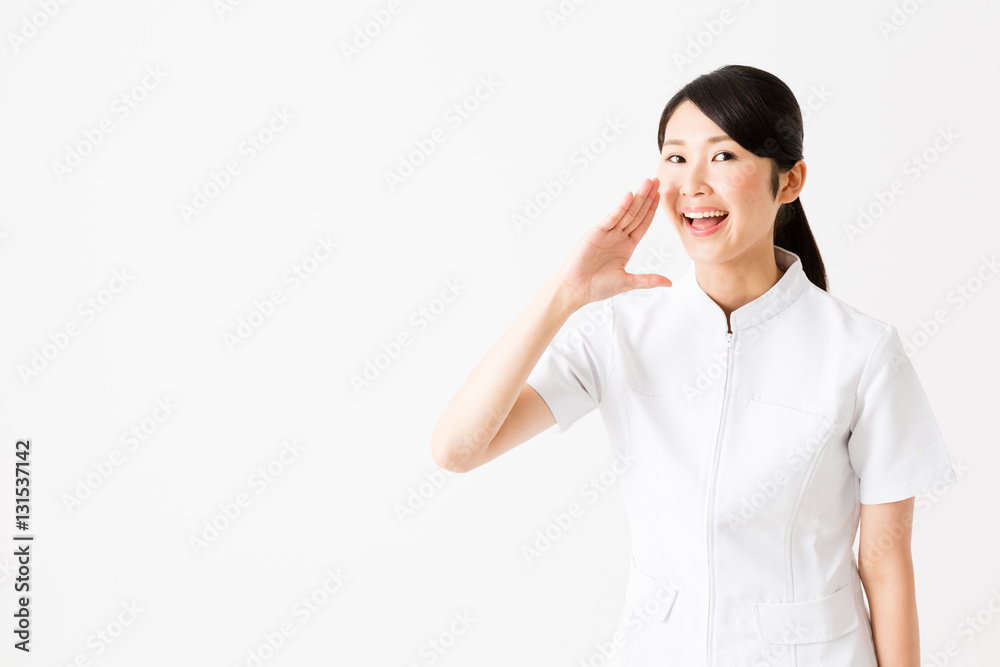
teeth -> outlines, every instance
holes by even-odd
[[[695,219],[702,218],[720,216],[724,216],[729,213],[725,211],[718,210],[712,211],[697,213],[687,213],[683,214],[690,218]]]

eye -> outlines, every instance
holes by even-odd
[[[722,155],[727,155],[731,158],[722,161],[728,161],[731,159],[735,159],[735,154],[728,151],[720,151],[715,157]],[[681,162],[672,161],[674,160],[670,159],[676,157],[683,161],[683,157],[673,154],[666,157],[664,161],[675,163],[673,164],[678,164]],[[715,161],[713,157],[713,161]]]

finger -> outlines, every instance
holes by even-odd
[[[598,227],[608,232],[616,226],[628,209],[632,202],[633,194],[629,191],[614,210],[598,224]]]
[[[649,179],[645,179],[637,190],[631,205],[626,213],[619,222],[619,226],[624,232],[624,228],[631,224],[638,214],[643,205],[646,201],[652,188],[652,184]]]
[[[654,178],[653,180],[648,179],[644,182],[636,196],[637,202],[633,200],[633,205],[630,209],[627,215],[627,219],[622,221],[621,228],[624,233],[629,233],[643,218],[652,198],[658,195],[658,180]]]
[[[655,215],[658,205],[659,197],[659,193],[654,191],[653,195],[645,200],[643,205],[629,224],[624,227],[625,234],[630,234],[651,214]]]
[[[653,205],[643,218],[629,233],[629,237],[637,246],[645,235],[651,225],[652,221],[655,217],[657,207]]]
[[[652,196],[646,199],[645,203],[637,215],[629,225],[624,230],[626,234],[631,234],[638,228],[644,225],[648,227],[651,220],[653,219],[658,208],[659,196],[659,191],[654,191]]]
[[[648,289],[656,287],[672,287],[672,281],[664,276],[653,273],[647,274],[629,274],[629,289]]]
[[[630,232],[643,220],[648,210],[651,208],[655,209],[660,196],[659,189],[659,179],[655,177],[650,180],[650,193],[644,199],[643,203],[629,227],[627,231]]]
[[[657,273],[634,273],[635,278],[632,282],[637,289],[649,289],[652,287],[673,287],[674,283],[668,278]]]

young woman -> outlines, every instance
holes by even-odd
[[[632,531],[632,560],[615,661],[632,667],[672,665],[761,665],[845,667],[917,667],[920,663],[910,532],[915,494],[956,480],[943,438],[895,327],[864,314],[828,293],[824,266],[799,198],[806,177],[801,110],[788,86],[756,67],[729,65],[693,80],[670,99],[660,119],[658,171],[585,235],[462,385],[431,435],[432,458],[443,468],[461,473],[481,466],[552,426],[560,433],[593,409],[599,409],[613,449],[634,461],[619,479]],[[660,205],[692,262],[676,283],[658,274],[630,275],[624,269]],[[592,302],[605,302],[578,331],[563,327],[572,313]],[[858,560],[852,548],[861,524]]]

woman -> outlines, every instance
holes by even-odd
[[[823,665],[827,667],[919,666],[919,640],[909,540],[915,494],[956,480],[948,451],[895,327],[861,313],[828,293],[825,270],[799,198],[806,177],[800,109],[790,89],[775,76],[753,67],[728,65],[691,81],[668,102],[659,123],[659,170],[584,237],[462,385],[434,429],[431,446],[435,463],[457,473],[477,468],[554,425],[559,433],[598,407],[613,449],[634,461],[620,480],[632,532],[632,559],[615,660],[619,665]],[[680,237],[691,264],[676,283],[658,274],[630,275],[624,269],[660,206]],[[563,327],[572,312],[599,300],[608,305],[577,330]],[[860,526],[859,560],[852,550]]]

